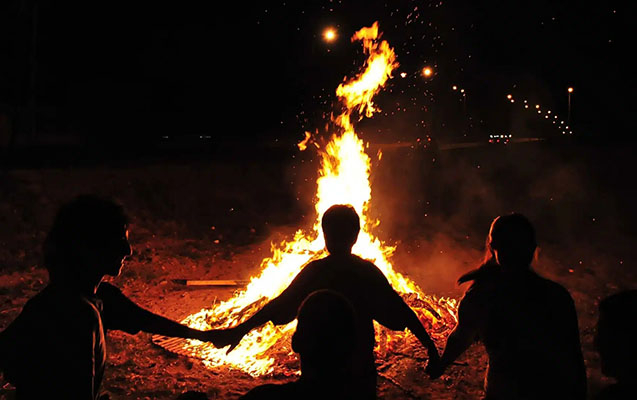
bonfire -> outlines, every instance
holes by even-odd
[[[367,59],[359,75],[338,85],[336,93],[343,106],[340,114],[332,117],[334,131],[326,145],[322,145],[308,133],[298,147],[303,150],[311,146],[321,155],[321,168],[319,172],[315,202],[316,219],[310,231],[298,230],[291,240],[272,245],[272,255],[262,261],[259,275],[251,278],[246,288],[235,292],[231,298],[189,316],[182,321],[191,327],[203,330],[232,327],[246,320],[270,300],[279,295],[308,262],[327,256],[319,219],[329,207],[335,204],[351,204],[361,217],[361,231],[352,253],[374,262],[385,275],[394,288],[416,312],[422,322],[435,340],[446,336],[456,323],[456,300],[425,294],[416,284],[395,270],[390,260],[396,248],[379,239],[372,233],[381,223],[369,216],[369,206],[372,192],[370,182],[371,158],[366,152],[368,146],[355,131],[355,122],[365,118],[371,118],[378,109],[372,99],[385,85],[398,65],[394,51],[385,40],[380,39],[377,22],[370,27],[363,28],[353,35],[352,41],[361,41]],[[295,321],[285,326],[275,326],[269,323],[250,332],[233,351],[226,354],[227,348],[216,348],[211,344],[193,340],[173,342],[171,350],[200,359],[209,368],[224,366],[239,369],[253,376],[278,374],[289,375],[296,373],[298,366],[290,345],[290,339],[296,325]],[[390,331],[376,324],[377,358],[381,359],[414,344],[415,338],[408,331],[398,332]]]

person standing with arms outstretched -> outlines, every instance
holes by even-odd
[[[356,341],[353,357],[353,372],[357,398],[372,399],[376,398],[376,383],[377,377],[373,351],[375,344],[373,320],[393,330],[403,330],[408,328],[428,350],[430,364],[437,364],[439,356],[434,343],[414,312],[391,286],[384,274],[372,263],[352,254],[351,250],[357,239],[360,229],[359,216],[351,205],[334,205],[325,212],[322,218],[322,225],[328,256],[310,263],[298,274],[287,288],[276,298],[272,300],[253,316],[236,327],[219,331],[218,337],[212,341],[216,347],[230,346],[230,351],[240,342],[241,338],[253,329],[271,321],[276,325],[287,324],[296,318],[297,310],[305,298],[314,291],[324,289],[331,290],[341,294],[352,304],[356,315]]]

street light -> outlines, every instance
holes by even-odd
[[[433,73],[432,69],[429,67],[424,67],[422,71],[424,77],[429,78]]]
[[[334,41],[336,38],[336,31],[332,28],[328,28],[324,31],[323,36],[325,41],[330,42]]]
[[[571,94],[574,90],[573,87],[568,87],[567,91],[568,93],[568,106],[567,119],[567,123],[570,124],[571,108]]]

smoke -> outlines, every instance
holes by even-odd
[[[542,254],[539,264],[549,265],[548,275],[558,275],[565,272],[550,269],[583,264],[588,260],[600,260],[607,264],[630,258],[630,238],[634,237],[636,220],[632,205],[636,199],[616,170],[630,166],[630,150],[613,147],[599,147],[570,141],[561,142],[514,143],[507,145],[493,145],[444,151],[429,149],[405,147],[386,149],[381,160],[375,163],[373,174],[372,212],[381,222],[377,233],[382,239],[400,243],[396,256],[399,261],[398,270],[407,272],[424,288],[445,292],[457,291],[454,282],[460,274],[480,264],[484,250],[484,243],[491,221],[499,215],[512,212],[524,213],[535,226]],[[559,263],[545,262],[547,256],[560,257]]]

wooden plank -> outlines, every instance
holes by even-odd
[[[248,284],[250,282],[247,280],[201,280],[179,279],[173,279],[172,281],[177,284],[188,286],[243,286]]]

